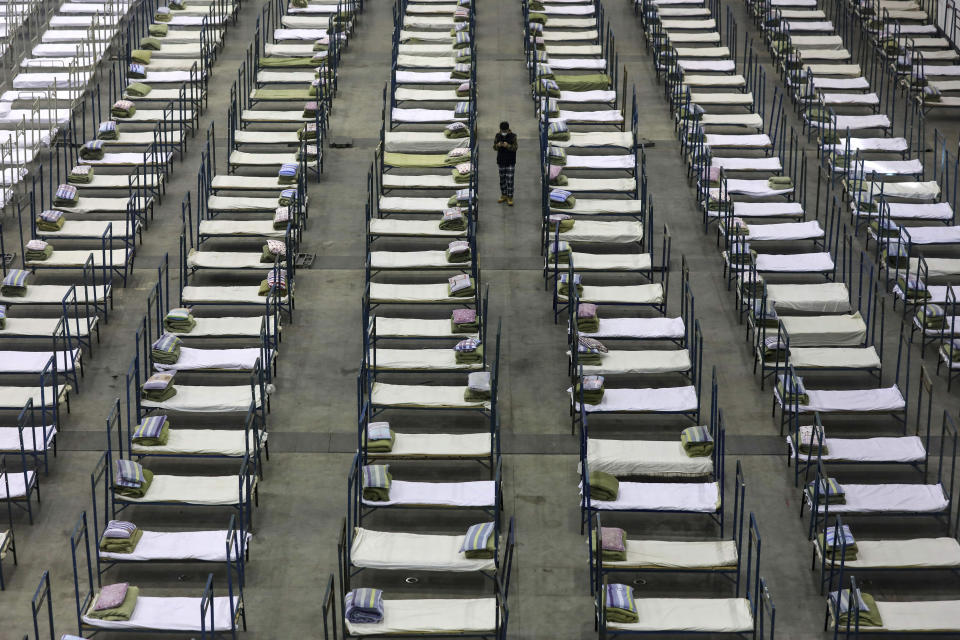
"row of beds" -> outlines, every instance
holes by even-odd
[[[2,408],[9,416],[3,429],[2,451],[11,456],[11,472],[5,475],[7,502],[23,508],[33,522],[32,496],[40,497],[39,467],[49,471],[49,455],[56,452],[56,436],[61,417],[69,410],[70,392],[79,392],[84,358],[91,356],[100,338],[100,322],[107,322],[112,305],[115,274],[126,280],[133,258],[137,236],[141,236],[172,168],[173,148],[158,145],[157,132],[169,125],[170,109],[155,111],[110,142],[141,150],[123,153],[103,152],[97,160],[82,156],[77,138],[78,132],[106,130],[101,123],[118,123],[116,119],[93,112],[70,116],[71,109],[60,109],[57,151],[50,163],[36,167],[29,193],[16,204],[22,250],[21,269],[4,269],[4,283],[0,301],[4,308],[3,335],[12,342],[4,353],[3,373],[9,382],[2,388]],[[73,28],[81,21],[94,21],[108,17],[118,41],[131,34],[125,23],[134,16],[113,12],[130,8],[131,13],[156,10],[148,4],[134,7],[81,3],[52,17],[48,33]],[[86,84],[76,84],[68,96],[58,88],[59,72],[36,71],[47,66],[23,66],[16,79],[48,94],[55,101],[70,103],[74,94],[86,92]],[[97,63],[113,43],[103,38],[96,58],[84,59],[91,96],[99,98]],[[201,4],[204,20],[213,7]],[[67,42],[70,36],[60,35],[50,41]],[[52,61],[76,66],[77,59]],[[198,33],[194,26],[186,26],[187,33]],[[44,226],[46,216],[56,223]],[[111,161],[115,155],[131,159]],[[12,532],[6,541],[13,546]],[[54,241],[62,248],[54,251]]]
[[[477,203],[478,165],[475,11],[471,2],[400,1],[394,4],[391,77],[384,89],[380,142],[369,171],[366,219],[366,271],[362,305],[363,359],[357,383],[357,451],[347,479],[348,506],[338,545],[339,571],[329,579],[323,603],[325,637],[349,637],[452,636],[506,638],[510,611],[508,600],[515,536],[514,520],[504,523],[497,396],[500,354],[500,326],[490,315],[487,290],[482,289],[476,236],[480,220]],[[457,577],[439,598],[420,586],[403,587],[389,571],[417,576],[445,574]],[[428,509],[431,518],[423,527],[410,525],[409,509]],[[375,603],[373,619],[357,614],[368,596]],[[465,552],[468,538],[486,550],[477,556]],[[376,479],[391,476],[386,487]],[[389,445],[384,447],[385,430],[389,430]],[[484,532],[475,541],[471,531]]]
[[[246,624],[242,592],[258,482],[263,475],[262,462],[266,456],[266,421],[282,313],[291,313],[292,276],[282,247],[259,267],[266,291],[257,286],[202,287],[189,282],[185,241],[191,211],[184,205],[179,294],[172,292],[168,258],[163,259],[147,301],[147,310],[137,332],[135,353],[127,373],[124,403],[117,398],[106,422],[108,447],[91,473],[92,513],[83,510],[70,537],[79,634],[121,630],[173,632],[208,637],[233,636]],[[199,597],[132,597],[128,589],[123,615],[102,618],[93,615],[105,571],[119,564],[200,562],[225,567],[226,595],[213,596],[213,572],[208,576]],[[127,509],[140,505],[188,507],[223,515],[223,506],[230,511],[226,530],[135,530],[138,538],[131,549],[115,552],[104,548],[109,523]],[[301,202],[306,202],[305,162],[281,179],[276,166],[265,190],[273,195],[266,238],[291,237],[290,227],[302,228]],[[120,466],[189,458],[229,464],[235,471],[226,475],[151,474],[149,469],[139,465],[141,486],[134,493],[122,491]],[[199,22],[192,21],[189,5],[167,12],[151,6],[146,11],[167,29],[145,31],[137,36],[186,40],[215,13],[205,8]],[[199,187],[205,204],[214,187],[230,190],[239,175],[216,175],[209,136],[207,149],[202,149]],[[35,629],[49,618],[49,636],[55,638],[49,576],[45,571],[32,602]],[[55,439],[44,444],[42,452],[23,445],[33,407],[29,400],[18,425],[19,455],[26,466],[26,455],[34,459],[33,479]],[[218,23],[217,43],[241,7],[232,4]],[[273,230],[282,189],[288,189],[285,222]],[[138,427],[148,424],[162,429],[163,438],[144,441]],[[215,415],[219,429],[190,428]],[[160,396],[147,393],[148,381],[163,383]],[[332,95],[321,93],[317,98],[327,111]],[[213,313],[194,313],[195,305],[209,304]],[[324,15],[337,14],[342,7],[323,5]],[[322,145],[322,130],[309,142]],[[344,41],[352,24],[342,22]],[[185,379],[181,385],[172,383],[177,372]],[[260,184],[255,177],[247,177],[243,184]],[[284,12],[285,5],[275,5],[271,10]],[[23,497],[29,509],[30,491]],[[128,82],[148,79],[127,77]]]
[[[622,111],[626,90],[608,70],[616,55],[610,30],[601,38],[600,24],[565,24],[564,14],[603,16],[600,2],[554,4],[523,3],[524,30],[534,104],[541,131],[542,209],[542,246],[545,286],[551,290],[555,319],[566,318],[571,429],[580,440],[581,535],[586,532],[591,595],[595,598],[595,621],[600,637],[639,634],[703,633],[749,637],[773,637],[775,610],[764,580],[760,577],[759,532],[753,514],[745,515],[743,474],[737,464],[732,510],[726,500],[723,416],[717,405],[715,369],[709,410],[701,412],[703,342],[685,260],[681,260],[680,314],[669,314],[670,231],[665,225],[659,243],[653,238],[653,200],[647,195],[645,161],[636,133],[639,117],[635,96],[629,131]],[[693,595],[687,585],[674,594],[629,585],[629,576],[674,572],[688,575],[717,574],[734,584],[732,597],[710,587],[708,596]],[[706,455],[688,456],[681,441],[681,430],[692,425],[713,444]],[[662,533],[673,519],[707,516],[707,522],[692,524],[699,536],[673,537]],[[625,425],[633,427],[652,419],[661,431],[627,439],[619,437]],[[622,536],[623,551],[612,556],[597,543],[611,536]],[[666,524],[657,535],[644,534],[644,527],[655,522]],[[635,169],[624,178],[617,175],[625,166]],[[618,191],[609,185],[636,180]]]
[[[932,382],[924,366],[911,384],[911,326],[915,321],[914,311],[901,327],[894,374],[883,372],[883,301],[876,281],[887,282],[887,272],[862,252],[857,269],[851,241],[844,239],[840,270],[829,274],[793,273],[788,284],[730,260],[732,246],[745,241],[754,243],[749,260],[756,262],[756,239],[768,240],[773,229],[805,224],[803,176],[794,174],[794,184],[781,184],[784,193],[739,193],[721,186],[727,175],[710,176],[706,165],[694,167],[700,193],[715,188],[703,182],[720,181],[719,198],[698,199],[717,223],[725,267],[737,271],[733,280],[741,317],[746,319],[748,340],[761,381],[773,379],[773,410],[780,410],[781,435],[786,434],[788,464],[793,464],[795,484],[802,487],[801,509],[812,512],[807,533],[813,547],[812,569],[819,567],[821,593],[828,591],[826,620],[835,635],[924,632],[957,633],[955,600],[876,600],[858,589],[856,579],[865,573],[887,571],[954,570],[959,546],[953,530],[953,499],[955,478],[956,428],[950,415],[943,413],[939,457],[931,455]],[[937,527],[946,523],[947,536],[930,535],[898,540],[856,538],[857,556],[846,557],[855,541],[845,520],[866,517],[930,516]],[[908,469],[906,481],[868,484],[840,483],[826,471],[843,465],[883,465],[890,470]],[[719,141],[738,154],[757,146],[756,132],[719,138],[718,126],[690,128],[689,99],[682,103],[680,134],[698,134],[700,147]],[[843,200],[829,188],[817,204],[816,222],[835,223],[861,195],[845,192]],[[654,31],[664,4],[652,2],[641,5],[647,34]],[[877,436],[865,437],[861,422],[851,427],[849,416],[868,416]],[[778,6],[796,21],[805,9],[782,2]],[[699,3],[680,2],[671,5],[699,17]],[[816,375],[832,387],[816,390],[805,386]],[[783,236],[776,241],[802,245],[812,238]],[[795,212],[795,222],[780,222],[789,208]],[[830,152],[843,148],[843,137],[830,143]],[[776,153],[772,140],[765,145],[767,158]],[[887,176],[871,176],[870,189]],[[846,151],[858,140],[847,133]],[[745,138],[749,145],[738,149],[736,137]],[[800,45],[789,35],[789,45],[798,51]],[[715,112],[705,107],[701,120]],[[685,155],[691,163],[703,156]],[[844,178],[844,185],[863,184]],[[945,204],[952,221],[952,204]],[[845,493],[843,502],[832,494]]]

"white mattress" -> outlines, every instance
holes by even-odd
[[[608,147],[629,149],[633,149],[634,141],[632,132],[570,132],[570,140],[566,141],[550,141],[551,145],[562,147]]]
[[[133,249],[112,249],[105,252],[96,249],[88,250],[55,250],[46,260],[25,260],[24,265],[34,268],[71,267],[82,268],[88,259],[92,257],[92,267],[122,267],[133,258]],[[122,230],[122,226],[118,223],[118,227]]]
[[[451,458],[464,459],[489,457],[491,450],[491,437],[489,433],[443,434],[430,434],[395,433],[395,440],[391,452],[370,454],[378,458]]]
[[[429,506],[452,507],[492,507],[496,500],[496,483],[492,481],[446,482],[413,482],[394,479],[391,483],[389,500],[373,502],[363,499],[363,503],[370,506]]]
[[[718,167],[730,171],[754,171],[775,173],[782,170],[782,165],[778,156],[772,156],[771,157],[755,158],[719,157],[715,157],[711,158],[711,167]]]
[[[468,559],[459,551],[465,535],[439,535],[393,532],[382,532],[356,527],[351,548],[350,560],[353,567],[392,570],[413,570],[458,572],[489,571],[496,569],[494,559]]]
[[[22,351],[2,350],[0,354],[0,373],[6,374],[31,373],[41,373],[54,355],[53,351]],[[58,372],[72,372],[74,368],[74,362],[80,360],[81,354],[80,348],[69,351],[56,351],[56,367]]]
[[[747,239],[751,242],[776,241],[791,241],[823,238],[825,234],[817,219],[804,222],[748,225]]]
[[[598,331],[594,333],[580,332],[581,336],[600,338],[629,338],[652,339],[679,339],[685,335],[685,327],[683,318],[606,318],[600,317]]]
[[[679,511],[701,513],[715,513],[719,507],[720,501],[718,486],[716,482],[696,483],[663,483],[629,482],[620,481],[619,492],[616,501],[603,501],[591,499],[592,508],[600,510],[613,510]]]
[[[862,347],[814,347],[796,348],[790,347],[789,362],[798,369],[827,369],[866,370],[879,369],[881,365],[880,358],[874,346]]]
[[[415,599],[393,600],[384,598],[383,603],[384,614],[382,622],[376,623],[355,624],[345,620],[345,625],[351,635],[365,636],[370,635],[402,635],[415,634],[419,635],[440,634],[448,635],[463,632],[474,633],[486,631],[492,633],[496,627],[497,613],[496,599],[492,598],[462,599]]]
[[[223,212],[250,211],[256,211],[273,212],[277,206],[277,202],[276,198],[270,197],[253,197],[245,196],[241,197],[219,196],[208,196],[207,203],[210,211]]]
[[[821,273],[833,271],[835,265],[830,253],[824,252],[816,252],[814,253],[790,254],[758,254],[754,260],[757,271],[768,273],[772,272],[789,273]]]
[[[211,183],[211,187],[216,190],[245,190],[249,189],[271,191],[280,191],[289,187],[289,185],[280,184],[275,177],[259,177],[227,175],[215,175]]]
[[[960,242],[960,226],[938,226],[917,226],[905,227],[901,234],[904,239],[908,237],[911,244],[922,245],[947,244],[952,244]]]
[[[231,220],[214,219],[200,221],[199,234],[206,237],[239,237],[246,236],[281,239],[285,237],[285,229],[274,229],[272,220]]]
[[[9,498],[16,500],[20,500],[26,498],[28,485],[34,485],[36,471],[28,470],[25,477],[23,472],[8,472],[7,475],[8,480],[4,480],[4,475],[0,473],[0,499],[5,500]],[[6,486],[9,485],[9,494]],[[19,451],[19,444],[17,448]]]
[[[240,430],[224,429],[169,429],[169,438],[166,445],[148,446],[141,445],[134,442],[130,448],[131,452],[136,454],[165,455],[191,454],[242,457],[248,453],[244,432]]]
[[[940,513],[948,507],[949,501],[945,498],[942,484],[847,484],[841,485],[845,493],[845,504],[829,504],[829,513],[852,513],[856,514],[901,512],[908,513]],[[821,504],[818,509],[821,514],[828,508]]]
[[[842,132],[848,129],[852,130],[869,129],[888,129],[891,125],[889,118],[883,113],[878,115],[852,116],[834,116],[834,122],[838,132]]]
[[[175,335],[188,338],[224,337],[259,337],[264,320],[264,316],[239,316],[237,317],[195,317],[196,325],[190,332],[170,332]],[[272,317],[267,320],[267,333],[273,333],[275,323]]]
[[[674,413],[695,411],[698,407],[698,398],[695,386],[678,387],[629,389],[606,389],[601,402],[595,405],[585,404],[586,413]],[[567,388],[577,410],[580,405],[572,395],[572,388]]]
[[[801,313],[843,313],[849,311],[848,291],[846,285],[842,283],[823,283],[819,284],[805,284],[767,285],[768,303],[772,304],[778,313],[790,312]]]
[[[158,402],[142,399],[140,404],[144,407],[172,411],[212,413],[223,412],[246,412],[249,408],[252,401],[256,398],[257,407],[262,403],[258,387],[254,396],[251,395],[251,387],[247,385],[231,386],[191,386],[183,385],[177,387],[177,394],[166,401]]]
[[[561,121],[569,123],[619,123],[623,121],[623,114],[618,110],[613,109],[581,111],[559,109],[558,117],[548,119],[552,123]]]
[[[926,459],[926,452],[921,439],[916,436],[896,437],[850,438],[823,438],[827,452],[821,456],[825,462],[834,461],[872,463],[903,463],[920,462]],[[800,453],[800,457],[812,459],[817,455]],[[788,444],[793,451],[793,437],[787,437]]]
[[[385,133],[385,151],[390,152],[413,153],[446,153],[457,148],[468,148],[470,144],[470,138],[447,138],[440,132],[389,132]]]
[[[571,258],[576,267],[578,272],[597,271],[646,271],[651,269],[651,257],[650,253],[604,254],[595,254],[579,252],[571,252]]]
[[[457,121],[466,121],[467,117],[456,117],[455,112],[451,109],[434,109],[412,108],[404,108],[394,107],[391,112],[392,121],[402,123],[441,123]]]
[[[376,348],[375,356],[371,356],[371,366],[377,370],[412,370],[427,371],[440,369],[445,370],[480,370],[484,367],[482,363],[470,364],[460,364],[456,362],[454,350],[449,348],[445,349],[439,348],[430,349],[422,348],[394,349]]]
[[[809,401],[807,405],[799,404],[799,412],[808,413],[819,411],[823,413],[858,413],[881,412],[896,412],[905,410],[905,402],[899,388],[895,385],[885,388],[850,390],[807,390]]]
[[[232,305],[239,304],[260,306],[265,305],[266,297],[258,294],[258,286],[187,286],[183,288],[181,296],[184,305],[200,303]],[[279,298],[280,303],[288,302],[288,297]]]
[[[427,284],[393,284],[369,282],[370,299],[371,303],[400,303],[423,304],[463,304],[471,301],[474,297],[453,297],[448,295],[448,287],[447,283]]]
[[[378,207],[381,212],[398,213],[441,213],[447,206],[448,198],[437,198],[380,196],[378,203]]]
[[[753,630],[753,619],[749,601],[744,598],[637,598],[636,603],[640,622],[627,624],[607,622],[607,628],[619,631],[656,632],[748,633]]]
[[[689,371],[691,367],[690,353],[685,349],[668,350],[611,350],[601,356],[601,365],[582,365],[584,374],[590,375],[656,374]]]
[[[922,632],[945,631],[960,632],[960,601],[953,600],[935,601],[876,601],[877,607],[884,625],[880,628],[870,627],[871,630],[877,629],[895,632]]]
[[[619,477],[628,476],[673,477],[683,478],[707,476],[713,472],[712,458],[708,456],[690,457],[685,453],[679,439],[662,441],[644,440],[617,440],[589,438],[587,442],[587,462],[589,471],[602,471]]]
[[[733,202],[733,215],[737,217],[802,217],[804,213],[803,207],[800,203],[794,202],[777,203],[759,202]]]
[[[850,347],[863,344],[866,337],[867,328],[859,312],[845,315],[805,316],[787,316],[780,318],[790,339],[790,347]],[[768,334],[768,339],[776,340],[776,335]]]
[[[756,148],[767,148],[773,145],[770,137],[766,134],[705,134],[703,145],[708,148],[717,147]]]
[[[427,72],[407,71],[397,70],[395,73],[395,80],[397,84],[461,84],[467,80],[452,78],[449,72]]]
[[[940,537],[938,538],[921,538],[901,540],[867,540],[857,539],[857,560],[844,560],[844,566],[852,570],[867,568],[873,569],[884,568],[960,568],[960,544],[955,538]]]
[[[597,286],[587,285],[583,287],[583,295],[579,297],[580,301],[601,304],[660,304],[663,300],[663,289],[661,284],[648,284],[646,285],[618,285]],[[566,297],[560,296],[561,300],[566,301]]]
[[[636,160],[635,156],[631,154],[623,155],[576,155],[568,154],[566,160],[565,168],[574,169],[614,169],[631,170],[635,167]]]
[[[208,349],[199,349],[188,347],[181,347],[179,360],[174,364],[154,363],[154,368],[159,371],[212,370],[252,371],[256,364],[257,359],[263,356],[262,350],[258,348]],[[266,358],[271,359],[273,354],[268,354]]]
[[[27,288],[27,294],[23,296],[6,296],[0,295],[0,304],[18,305],[29,304],[61,304],[63,298],[68,292],[71,287],[64,285],[34,285],[30,284]],[[91,301],[104,302],[106,298],[106,292],[110,289],[103,287],[87,287]],[[77,287],[78,300],[83,294],[83,287]]]
[[[603,221],[578,219],[573,227],[567,231],[560,232],[559,237],[563,240],[570,242],[591,243],[627,243],[640,242],[643,237],[643,226],[641,222],[633,220],[625,221]],[[608,200],[602,202],[636,202],[642,205],[641,201]],[[551,241],[556,236],[556,232],[550,232]],[[581,201],[577,200],[574,210],[580,205]]]
[[[187,258],[187,265],[192,268],[231,269],[252,269],[261,270],[272,267],[273,263],[267,263],[261,262],[261,253],[253,252],[213,251],[199,251],[195,249],[190,249]],[[285,260],[280,262],[285,265]]]
[[[23,446],[25,452],[41,452],[47,450],[51,447],[57,431],[55,426],[51,425],[44,427],[28,427],[23,430]],[[19,453],[21,449],[19,431],[17,427],[0,427],[0,452],[14,452]]]
[[[399,87],[394,91],[394,96],[397,102],[412,101],[428,101],[451,102],[456,102],[465,98],[459,97],[454,89],[439,90],[419,89],[407,89]]]
[[[465,386],[404,385],[375,382],[372,387],[371,402],[374,406],[381,406],[441,409],[445,408],[460,409],[490,409],[490,401],[478,402],[468,402],[464,400]]]
[[[392,218],[376,218],[369,221],[369,233],[373,235],[392,236],[427,237],[466,237],[466,230],[457,231],[440,230],[439,221],[427,220],[400,220]]]
[[[96,629],[123,630],[201,631],[200,597],[157,597],[139,596],[134,610],[129,621],[109,621],[83,616],[83,623]],[[229,596],[214,597],[213,606],[213,621],[207,620],[206,627],[208,631],[215,625],[215,630],[228,631],[232,628],[233,621]],[[235,595],[235,603],[240,601]]]
[[[454,190],[463,185],[456,182],[450,174],[444,175],[400,175],[388,173],[382,176],[381,184],[384,189],[445,189]],[[392,253],[390,252],[378,252],[381,253]]]
[[[115,499],[122,502],[143,503],[147,504],[151,503],[170,502],[194,505],[217,506],[227,506],[239,504],[244,500],[239,492],[238,475],[220,476],[180,476],[155,474],[145,496],[137,498],[116,495]]]
[[[127,561],[184,560],[191,561],[225,562],[227,558],[226,543],[227,531],[185,531],[181,532],[153,531],[144,530],[140,540],[132,553],[116,553],[99,550],[99,556],[104,559]],[[251,534],[246,535],[249,541]],[[245,545],[241,542],[241,550]]]
[[[378,337],[464,337],[477,336],[476,332],[470,333],[461,332],[453,334],[450,319],[399,318],[375,316],[376,333]]]
[[[736,566],[738,555],[736,543],[732,540],[698,541],[674,541],[631,539],[627,538],[626,543],[626,561],[614,561],[604,560],[603,565],[608,568],[651,567],[666,569],[694,569],[731,568]]]

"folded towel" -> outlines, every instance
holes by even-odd
[[[779,375],[777,379],[776,388],[781,400],[785,403],[790,403],[797,402],[800,404],[809,404],[809,397],[807,394],[801,377],[795,376]]]
[[[599,539],[600,539],[600,547],[599,552],[604,562],[621,562],[626,561],[626,533],[623,529],[608,527],[601,527]],[[593,551],[596,555],[598,552],[596,531],[591,531],[591,543]]]
[[[466,218],[459,208],[453,207],[444,210],[439,225],[440,230],[461,231],[467,228]]]
[[[139,593],[138,587],[130,586],[125,591],[124,597],[121,603],[117,606],[113,608],[97,609],[95,604],[88,609],[84,615],[87,617],[103,620],[114,621],[126,621],[130,619],[136,606]],[[96,602],[100,602],[101,592],[98,596]]]
[[[94,167],[90,165],[77,165],[71,169],[70,173],[67,177],[68,184],[88,184],[92,183],[94,176]]]
[[[686,454],[690,457],[704,457],[712,454],[714,447],[714,441],[706,426],[695,426],[684,429],[681,433],[681,444]]]
[[[10,269],[0,284],[0,295],[11,297],[24,297],[27,293],[27,288],[26,281],[31,272],[18,269]]]
[[[468,263],[471,259],[471,251],[469,243],[463,240],[457,240],[449,243],[448,247],[445,253],[447,261],[453,263]]]
[[[465,535],[459,551],[464,554],[466,559],[490,559],[494,558],[495,552],[495,523],[491,522],[471,525]]]
[[[168,35],[168,31],[169,27],[165,24],[151,24],[148,28],[148,32],[150,36],[155,37],[165,37]]]
[[[346,594],[344,601],[344,615],[349,622],[355,624],[373,624],[383,622],[383,612],[382,591],[377,589],[364,588],[353,590]]]
[[[102,159],[104,155],[103,144],[104,144],[102,140],[93,140],[87,142],[82,145],[79,151],[79,155],[81,159],[94,160],[98,160]]]
[[[854,625],[854,620],[858,620],[859,627],[883,627],[883,622],[874,598],[870,595],[857,589],[857,606],[859,614],[851,611],[851,593],[848,588],[841,591],[834,591],[829,594],[829,599],[833,606],[832,611],[839,613],[835,624],[840,628],[845,628],[847,624]]]
[[[364,432],[364,437],[367,452],[372,453],[388,453],[391,451],[395,441],[395,434],[388,422],[370,422]]]
[[[601,471],[590,471],[589,476],[590,494],[592,500],[605,501],[616,501],[619,491],[619,482],[615,476]]]
[[[362,477],[362,491],[363,499],[369,501],[389,501],[389,493],[392,477],[389,471],[389,465],[365,465],[362,469],[361,473]]]
[[[99,543],[99,550],[103,552],[129,554],[133,553],[142,537],[143,533],[142,529],[134,528],[128,538],[123,538],[107,537],[106,532]]]
[[[605,390],[604,377],[597,375],[583,376],[575,386],[575,390],[578,400],[581,396],[582,389],[582,399],[585,404],[594,405],[600,404],[602,400]]]
[[[639,615],[631,587],[623,584],[608,584],[605,588],[605,599],[604,612],[606,619],[610,622],[626,624],[639,622]]]
[[[189,333],[195,327],[197,323],[192,314],[192,311],[188,308],[173,308],[164,317],[164,330],[174,333]]]
[[[131,118],[136,112],[136,105],[130,100],[123,99],[115,102],[111,108],[111,116],[117,118]],[[138,77],[133,75],[131,71],[131,77]],[[144,75],[139,77],[145,77],[145,73]]]
[[[181,339],[169,333],[165,333],[151,345],[151,358],[155,363],[171,365],[178,361],[180,355]]]
[[[448,293],[450,297],[471,297],[476,293],[475,284],[472,278],[466,274],[459,274],[448,279]]]
[[[898,286],[905,297],[917,300],[930,298],[931,295],[924,282],[915,276],[903,277],[905,276],[898,276],[896,281]]]
[[[146,97],[152,90],[151,86],[147,84],[139,82],[133,82],[126,87],[126,94],[133,97],[138,98]]]
[[[132,62],[145,65],[149,65],[151,61],[152,55],[151,51],[142,49],[133,49],[130,54],[130,58]]]
[[[54,196],[53,205],[57,207],[68,207],[76,205],[78,200],[78,192],[75,186],[67,184],[60,184],[57,189]]]
[[[169,440],[169,421],[165,415],[152,416],[145,417],[130,436],[134,443],[144,446],[165,446]]]
[[[829,477],[820,479],[819,490],[819,499],[823,504],[824,500],[828,504],[845,504],[845,493],[841,485],[834,478]],[[816,489],[816,480],[808,482],[808,490],[812,496]]]

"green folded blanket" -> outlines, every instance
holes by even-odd
[[[553,245],[550,245],[548,256],[549,262],[569,263],[571,252],[569,248],[562,249],[558,251],[553,251]]]
[[[584,333],[595,333],[599,331],[599,317],[593,317],[591,318],[577,318],[576,323],[578,331]]]
[[[469,352],[455,351],[455,362],[458,364],[481,364],[483,361],[483,345],[479,345],[474,351]]]
[[[445,255],[448,262],[456,264],[460,264],[469,263],[471,260],[471,252],[459,252],[452,255],[449,249],[445,251]]]
[[[129,538],[111,538],[103,537],[100,542],[99,549],[104,552],[128,554],[132,553],[136,547],[143,534],[142,530],[138,528],[133,531]]]
[[[367,441],[366,434],[364,434],[364,440],[366,444],[367,451],[373,453],[389,453],[394,445],[396,436],[394,431],[390,428],[390,439],[384,439]]]
[[[558,286],[558,292],[560,296],[567,297],[569,294],[569,287],[568,283],[561,282]],[[578,296],[582,295],[583,291],[582,285],[577,284],[579,285],[575,285]]]
[[[546,24],[548,20],[547,14],[532,12],[528,16],[528,21],[534,23]]]
[[[389,501],[390,497],[390,491],[389,487],[364,487],[362,491],[362,496],[364,500],[375,502],[382,502]],[[389,480],[392,480],[392,475],[388,473],[387,476]]]
[[[770,189],[777,190],[792,189],[794,185],[792,179],[788,177],[781,177],[768,178],[768,185]]]
[[[154,362],[159,364],[172,365],[178,361],[180,356],[180,350],[178,346],[172,351],[162,351],[154,349],[151,350],[151,357]]]
[[[848,613],[840,614],[837,622],[838,626],[843,627],[847,625],[849,620],[851,625],[853,625],[853,619],[859,619],[859,626],[866,627],[883,627],[883,622],[874,598],[869,594],[861,592],[860,596],[863,603],[868,609],[868,611],[860,611],[858,616],[852,611]],[[855,604],[851,602],[851,608]],[[849,618],[852,614],[853,618]]]
[[[133,62],[145,65],[149,65],[151,60],[152,55],[151,51],[146,50],[142,49],[134,49],[131,53],[131,59]]]
[[[43,219],[38,216],[35,221],[38,230],[49,232],[55,232],[61,230],[66,221],[65,216],[61,216],[56,222],[50,222]]]
[[[903,276],[899,276],[896,281],[897,285],[906,297],[915,300],[928,299],[931,295],[929,291],[925,286],[921,288],[917,286],[917,281],[912,278],[908,279]]]
[[[624,562],[627,558],[626,550],[620,551],[601,549],[599,554],[604,562]],[[592,530],[590,535],[591,539],[591,544],[594,554],[598,554],[598,536],[596,530]],[[609,608],[606,610],[609,612]],[[624,543],[626,542],[624,538]]]
[[[149,25],[148,30],[150,36],[155,37],[165,37],[168,35],[168,31],[169,27],[165,24],[155,24],[157,23]]]
[[[450,297],[461,297],[466,298],[475,296],[476,292],[475,286],[471,281],[471,286],[465,288],[455,292],[449,294],[449,287],[448,292]]]
[[[563,202],[552,200],[552,198],[549,202],[550,209],[565,210],[569,210],[574,208],[576,204],[576,196],[570,195]],[[561,222],[561,233],[568,230],[573,227],[574,220],[570,219]]]
[[[28,261],[43,261],[48,259],[53,254],[53,246],[48,244],[44,249],[39,251],[27,249],[24,253],[24,259]]]
[[[0,285],[0,295],[7,297],[24,297],[27,293],[27,286]]]
[[[140,42],[140,50],[156,51],[160,50],[162,45],[161,41],[155,37],[145,37]]]
[[[166,446],[169,440],[169,419],[163,425],[159,434],[155,437],[133,437],[131,442],[143,446]]]
[[[798,402],[800,404],[809,404],[809,398],[808,394],[804,393],[798,395],[793,393],[787,393],[781,381],[779,379],[776,384],[776,388],[782,400],[786,403]]]
[[[144,480],[139,487],[126,487],[114,486],[114,493],[121,496],[132,498],[143,498],[146,494],[153,480],[153,473],[149,470],[144,468],[143,470]]]
[[[825,551],[825,554],[828,559],[834,559],[834,554],[836,553],[836,560],[840,561],[839,549],[835,551],[833,547],[827,547],[825,544],[825,537],[823,533],[819,533],[817,536],[817,541],[820,549]],[[857,560],[857,555],[858,551],[856,543],[854,543],[846,546],[842,559],[846,561],[853,561]]]
[[[126,595],[120,606],[111,609],[93,610],[97,600],[95,598],[90,607],[85,614],[86,617],[102,620],[111,621],[126,621],[130,619],[136,606],[139,593],[139,587],[130,586],[127,590]]]
[[[88,184],[92,183],[94,176],[94,170],[92,166],[89,166],[89,168],[84,174],[76,174],[72,172],[67,176],[67,184]]]
[[[464,552],[464,557],[467,559],[493,559],[495,555],[496,549],[495,545],[496,541],[495,538],[496,534],[494,533],[488,536],[484,549],[466,550]]]
[[[561,91],[578,91],[607,90],[611,88],[611,79],[609,75],[605,74],[586,74],[582,75],[556,75],[554,79]]]
[[[126,95],[136,98],[146,97],[152,90],[151,86],[145,83],[133,82],[126,89]]]
[[[117,118],[129,118],[133,116],[136,112],[136,107],[135,105],[128,109],[119,108],[115,107],[111,107],[111,116]]]
[[[589,475],[590,491],[591,499],[601,501],[614,501],[617,499],[619,490],[619,482],[615,476],[601,471],[592,471]]]
[[[490,392],[485,392],[475,391],[466,386],[464,394],[464,400],[467,402],[484,402],[490,400],[491,396]]]
[[[451,320],[451,332],[457,334],[466,334],[477,333],[480,329],[480,325],[479,321],[475,321],[475,322],[458,324]]]
[[[101,160],[104,156],[104,150],[101,148],[90,148],[86,146],[81,146],[79,152],[79,158],[86,160]]]
[[[596,405],[601,403],[604,393],[604,386],[601,386],[599,389],[583,391],[583,401],[585,404]],[[575,392],[578,399],[580,398],[581,384],[578,382],[575,386]]]
[[[446,128],[444,130],[444,136],[449,139],[456,139],[465,138],[469,137],[470,133],[470,129],[465,127],[461,128],[459,127],[454,129]]]
[[[176,395],[176,389],[173,385],[169,385],[168,387],[162,390],[153,389],[149,390],[143,390],[142,395],[143,399],[154,402],[162,402],[168,400]]]
[[[440,220],[439,227],[440,230],[455,231],[461,231],[466,230],[467,227],[466,216],[461,218],[448,220]]]
[[[178,321],[170,320],[165,318],[163,324],[165,331],[172,333],[189,333],[197,324],[196,320],[191,316],[187,321]]]

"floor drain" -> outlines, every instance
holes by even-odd
[[[3,264],[6,266],[11,266],[15,260],[16,254],[14,253],[2,253]]]
[[[295,265],[300,268],[310,268],[314,262],[316,255],[312,253],[297,253],[295,257]]]
[[[406,577],[405,579],[404,577],[404,582],[408,584],[417,584],[419,581],[419,579],[415,577]]]
[[[633,584],[638,585],[646,585],[647,583],[645,579],[639,578],[637,578],[633,580]]]

